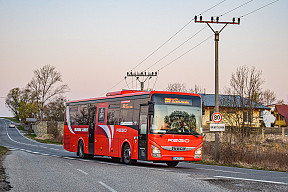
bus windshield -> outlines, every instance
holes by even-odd
[[[201,124],[201,99],[198,97],[189,96],[169,95],[163,95],[159,96],[154,96],[153,100],[155,104],[154,107],[154,116],[151,117],[151,121],[150,134],[172,134],[195,135],[199,135],[199,133],[202,133]]]

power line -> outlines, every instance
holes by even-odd
[[[178,57],[164,66],[158,70],[158,72],[164,68],[171,64],[185,55],[194,49],[202,44],[213,36],[213,35],[209,37],[200,43],[198,44],[194,47]],[[276,0],[274,1],[269,3],[248,13],[239,17],[240,18],[242,18],[253,13],[262,9],[272,4],[277,2],[278,1],[280,0]],[[219,16],[221,16],[225,15],[247,4],[253,1],[254,0],[251,0],[247,2],[227,12]]]
[[[205,42],[213,36],[215,35],[212,35],[210,36],[204,40],[202,41],[198,44],[181,55],[179,56],[175,59],[170,62],[162,67],[158,70],[156,71],[159,71],[171,64],[178,60],[179,59],[193,50]]]
[[[253,1],[255,0],[251,0],[237,7],[232,9],[229,11],[225,13],[220,15],[219,17],[221,17],[225,15],[238,9],[252,2]]]
[[[134,67],[129,71],[131,71],[138,67],[139,66],[149,58],[153,55],[166,44],[177,35],[193,21],[194,21],[194,18],[193,18],[188,22],[181,28],[175,33],[167,40],[156,49],[150,54]],[[218,6],[228,0],[222,0],[222,1],[211,7],[207,9],[198,15],[201,15],[209,11]],[[112,89],[117,86],[125,80],[123,79],[121,80],[113,86],[106,92],[108,92]]]
[[[208,26],[206,26],[204,27],[197,32],[189,38],[182,43],[167,54],[153,64],[143,71],[146,71],[157,64],[158,63],[174,52],[178,49],[185,44],[194,37],[206,28]]]
[[[177,47],[171,51],[163,57],[157,61],[149,67],[143,71],[146,71],[164,59],[172,53],[178,49],[194,37],[199,33],[205,28],[207,27],[205,27],[203,28],[195,34],[189,38]],[[229,11],[225,13],[220,15],[219,17],[221,17],[238,9],[250,3],[255,0],[250,0],[246,2],[247,3],[241,4],[241,5],[237,7],[232,9]],[[211,9],[215,7],[224,2],[223,0],[222,2],[221,2],[200,14],[201,15]],[[191,20],[191,21],[195,20],[195,18]]]
[[[274,1],[269,3],[265,5],[250,12],[246,14],[239,17],[240,18],[242,18],[253,13],[258,11],[266,7],[279,1],[280,0],[276,0]]]
[[[140,65],[155,53],[166,44],[173,38],[178,34],[193,21],[194,21],[194,18],[193,18],[181,28],[166,41],[154,51],[149,55],[142,61],[131,70],[133,70],[134,69]],[[205,42],[213,36],[214,35],[212,35],[192,48],[181,55],[175,59],[165,65],[158,70],[158,72],[179,59]],[[188,39],[181,44],[177,47],[171,51],[159,60],[153,64],[148,68],[145,71],[149,69],[161,61],[169,55],[175,51],[191,39],[194,35]],[[240,18],[242,18],[260,10],[266,7],[279,1],[280,0],[276,0],[274,1],[269,3],[246,14],[239,17]],[[237,7],[232,9],[229,11],[225,13],[220,15],[219,17],[223,16],[244,6],[250,3],[255,0],[251,0]],[[201,15],[216,7],[226,1],[227,0],[224,0],[206,10],[199,15]],[[110,90],[120,84],[124,79],[122,79],[122,80],[110,89]],[[158,78],[158,75],[157,78],[154,84],[153,89]],[[198,31],[195,35],[199,33]],[[200,31],[203,30],[202,28]]]
[[[162,44],[155,50],[150,54],[134,67],[129,71],[131,71],[138,67],[139,66],[149,58],[166,44],[177,35],[185,28],[193,21],[194,21],[194,18],[193,18],[189,21],[181,28],[167,40]],[[220,2],[210,8],[206,10],[200,14],[198,15],[201,15],[220,5],[221,4],[227,0],[224,0]]]

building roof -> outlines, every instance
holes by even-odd
[[[288,124],[288,105],[276,105],[276,108],[279,114],[283,116],[285,120],[287,126]]]
[[[219,95],[219,107],[240,107],[242,101],[241,96],[237,95]],[[204,106],[215,107],[215,94],[200,94],[203,101]],[[254,102],[252,102],[253,107],[259,109],[267,109],[269,110],[270,108],[258,103]],[[244,106],[248,108],[249,106],[249,100],[245,98],[244,99]]]

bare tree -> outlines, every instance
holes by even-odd
[[[263,91],[262,96],[262,103],[267,106],[267,105],[271,105],[272,103],[276,101],[276,96],[275,92],[272,91],[268,89],[267,89]]]
[[[204,90],[206,89],[202,89],[198,84],[197,86],[195,83],[194,88],[190,88],[189,91],[189,92],[196,93],[204,93]]]
[[[246,66],[241,66],[237,68],[236,73],[233,73],[230,82],[230,88],[227,89],[225,93],[229,95],[229,97],[225,97],[224,96],[225,100],[219,101],[223,103],[229,108],[235,109],[234,113],[226,113],[234,120],[233,125],[240,126],[242,134],[244,136],[244,128],[247,121],[250,128],[254,119],[259,117],[253,117],[253,111],[257,106],[260,101],[261,95],[261,87],[265,81],[261,78],[262,72],[254,67],[250,68]]]
[[[186,86],[182,83],[176,82],[178,83],[169,83],[167,88],[166,89],[167,91],[176,92],[187,92]]]
[[[61,75],[58,71],[57,72],[55,67],[50,65],[46,65],[40,69],[34,70],[34,76],[30,82],[28,83],[27,88],[31,90],[35,98],[39,108],[38,115],[41,120],[43,117],[43,113],[45,104],[62,94],[69,91],[68,90],[68,85],[64,84],[62,84],[62,79]]]

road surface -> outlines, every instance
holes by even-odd
[[[86,160],[80,159],[73,153],[65,151],[62,146],[56,145],[39,143],[28,139],[21,134],[17,129],[8,127],[9,121],[4,119],[0,119],[0,145],[6,146],[11,150],[4,160],[4,166],[6,169],[7,179],[12,187],[11,191],[106,191],[115,192],[126,191],[212,191],[288,191],[288,172],[281,172],[267,171],[217,166],[188,163],[179,163],[177,167],[171,168],[166,166],[166,164],[155,164],[148,162],[139,161],[136,165],[126,165],[114,162],[110,158],[96,157],[91,160]]]

